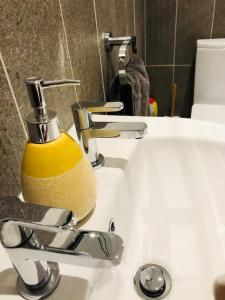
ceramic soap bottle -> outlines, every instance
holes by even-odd
[[[27,116],[27,124],[29,135],[29,139],[25,147],[22,163],[22,192],[25,201],[35,204],[40,204],[55,207],[66,208],[74,212],[78,220],[84,219],[95,206],[96,194],[96,182],[93,170],[89,161],[82,151],[80,147],[67,133],[60,129],[57,114],[53,111],[47,110],[44,95],[44,89],[64,85],[74,85],[79,84],[79,81],[72,80],[44,81],[41,78],[33,77],[25,81],[31,105],[35,111]]]

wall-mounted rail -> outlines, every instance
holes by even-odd
[[[126,51],[128,46],[131,45],[133,53],[137,53],[136,42],[136,36],[117,37],[113,37],[112,34],[113,33],[107,33],[104,35],[105,45],[106,51],[112,51],[113,47],[115,46],[119,46],[119,62],[118,69],[120,84],[125,84],[126,82],[126,73],[125,69],[126,61],[125,63],[126,55]]]

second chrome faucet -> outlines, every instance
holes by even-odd
[[[103,267],[111,267],[120,263],[121,258],[123,251],[123,240],[113,232],[112,220],[108,232],[88,230],[80,230],[76,229],[76,218],[73,213],[69,210],[25,203],[14,197],[0,197],[0,240],[18,274],[18,280],[17,284],[20,295],[24,298],[30,300],[37,300],[45,298],[55,290],[59,282],[60,278],[58,263],[68,264],[100,268]]]
[[[80,103],[75,103],[72,107],[73,117],[74,115],[75,126],[80,144],[83,148],[89,159],[92,165],[95,169],[99,168],[104,165],[104,156],[98,152],[96,138],[114,138],[118,137],[123,138],[142,138],[144,135],[147,127],[146,123],[142,122],[105,122],[93,121],[92,117],[92,113],[100,113],[117,112],[122,110],[124,106],[122,102],[114,102],[94,103],[83,102],[81,107]]]

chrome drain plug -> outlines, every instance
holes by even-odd
[[[134,280],[135,287],[137,292],[139,296],[145,299],[162,299],[166,297],[169,293],[171,289],[172,285],[171,277],[170,276],[168,272],[162,267],[158,265],[154,264],[146,264],[139,269],[136,274]]]

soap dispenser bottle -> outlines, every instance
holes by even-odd
[[[66,85],[79,85],[79,81],[75,80],[43,81],[43,79],[36,77],[31,77],[25,81],[31,105],[35,111],[27,116],[27,124],[29,135],[29,139],[25,147],[22,163],[22,172],[21,176],[22,184],[22,193],[25,201],[34,204],[39,204],[53,207],[66,208],[74,212],[79,221],[89,214],[95,205],[96,197],[96,182],[94,172],[89,161],[78,144],[67,133],[60,129],[57,114],[53,111],[47,110],[44,95],[44,89]]]

